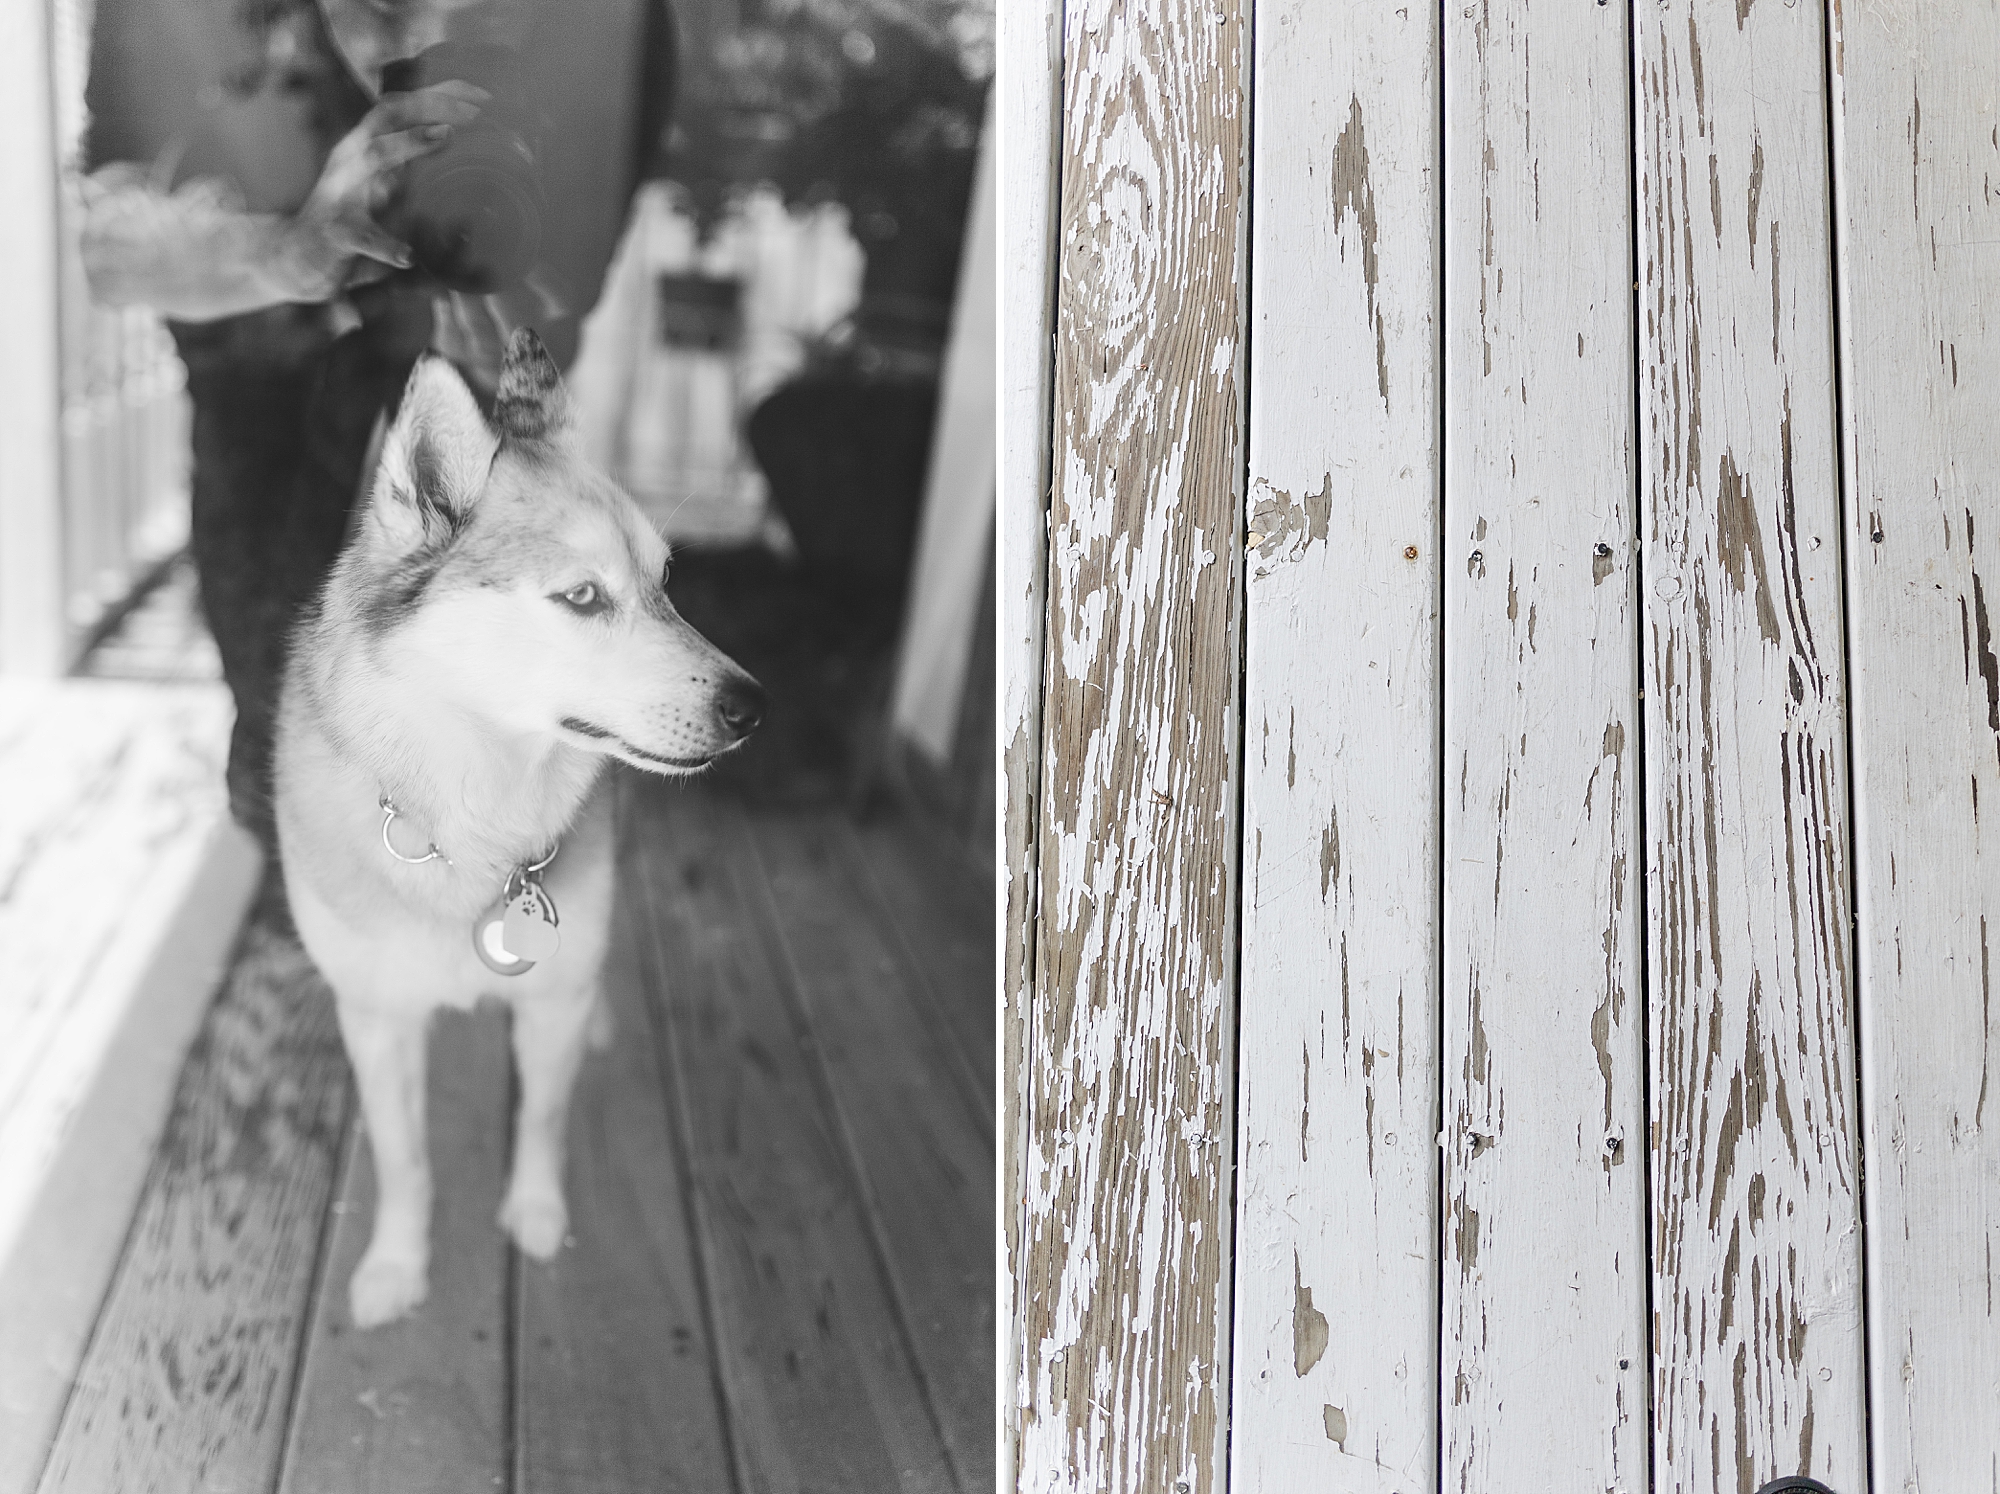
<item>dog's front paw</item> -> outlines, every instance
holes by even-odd
[[[371,1252],[363,1258],[350,1283],[350,1309],[355,1326],[364,1329],[380,1326],[405,1316],[425,1299],[428,1290],[427,1269],[423,1262],[398,1257],[378,1256]]]
[[[538,1260],[551,1260],[560,1250],[569,1227],[566,1207],[560,1196],[538,1196],[511,1190],[501,1209],[498,1220],[500,1226],[525,1254]]]

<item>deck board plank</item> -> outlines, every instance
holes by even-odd
[[[1643,622],[1655,1344],[1654,1477],[1657,1488],[1749,1491],[1778,1476],[1810,1474],[1841,1490],[1865,1484],[1855,1046],[1852,1019],[1847,720],[1841,581],[1824,6],[1725,7],[1673,0],[1635,11],[1640,313],[1640,485],[1645,537]]]
[[[1231,1486],[1241,1494],[1279,1494],[1302,1487],[1415,1494],[1436,1489],[1439,1151],[1432,1142],[1438,1109],[1439,617],[1439,116],[1411,101],[1438,96],[1438,10],[1337,3],[1260,8],[1256,36],[1252,232],[1243,861]]]
[[[892,1305],[911,1340],[925,1392],[951,1455],[956,1487],[979,1492],[991,1487],[994,1473],[991,1419],[993,1377],[991,1129],[956,1083],[945,1038],[926,1016],[934,997],[909,966],[877,903],[855,879],[843,824],[836,816],[779,820],[759,815],[751,820],[757,854],[770,886],[773,931],[787,953],[802,1037],[824,1080],[889,1278]],[[936,898],[928,921],[943,929],[951,924]]]
[[[857,1197],[780,993],[781,972],[761,930],[741,916],[748,899],[758,895],[740,806],[697,789],[647,784],[635,797],[647,844],[635,864],[651,931],[648,994],[694,1162],[697,1236],[715,1304],[721,1371],[731,1418],[748,1462],[742,1477],[747,1494],[879,1494],[896,1489],[923,1494],[951,1487],[946,1456],[894,1327]]]
[[[204,1488],[256,1491],[270,1488],[278,1470],[327,1206],[336,1180],[349,1105],[349,1078],[328,990],[268,904],[254,916],[243,949],[183,1073],[174,1108],[120,1264],[41,1479],[41,1494],[99,1494],[112,1489],[172,1494]]]
[[[1445,10],[1444,753],[1442,1486],[1448,1490],[1645,1488],[1648,1477],[1643,1015],[1632,380],[1630,54],[1625,7],[1530,3]]]
[[[1027,1069],[1034,963],[1043,632],[1047,563],[1053,335],[1063,62],[1063,0],[1012,0],[996,7],[996,93],[1002,206],[999,216],[1001,286],[997,567],[1001,773],[1004,796],[999,866],[1005,892],[1001,944],[1000,1110],[1003,1283],[999,1487],[1014,1489],[1025,1367],[1022,1353]]]
[[[1240,700],[1250,47],[1251,0],[1165,0],[1155,5],[1064,5],[1054,413],[1038,815],[1034,1013],[1028,1051],[1021,1295],[1025,1357],[1018,1459],[1033,1478],[1103,1494],[1169,1490],[1211,1494],[1227,1486]]]
[[[428,1131],[436,1179],[429,1297],[408,1319],[364,1332],[354,1330],[348,1308],[348,1284],[372,1230],[376,1197],[372,1158],[358,1115],[351,1134],[294,1410],[281,1494],[347,1494],[355,1489],[422,1490],[427,1494],[491,1494],[506,1474],[508,1370],[505,1337],[509,1247],[495,1224],[505,1162],[510,1066],[506,1017],[498,1008],[471,1013],[442,1012],[431,1028],[428,1068]]]
[[[1845,545],[1853,717],[1859,997],[1866,1170],[1871,1455],[1874,1489],[2000,1491],[2000,1270],[2000,1092],[1992,1084],[2000,1025],[1991,967],[2000,935],[2000,847],[1986,830],[2000,796],[2000,669],[1995,666],[1988,583],[2000,577],[2000,517],[1993,504],[2000,463],[2000,282],[1991,246],[2000,236],[2000,149],[1992,59],[2000,56],[2000,12],[1991,7],[1851,1],[1835,10],[1835,100],[1848,493]]]
[[[587,1056],[570,1111],[566,1187],[572,1219],[570,1243],[553,1262],[520,1262],[516,1340],[516,1494],[711,1494],[736,1489],[741,1452],[732,1448],[719,1386],[709,1313],[690,1226],[685,1142],[673,1134],[673,1104],[663,1089],[655,1020],[642,987],[651,928],[637,877],[628,870],[604,974],[604,997],[613,1027],[610,1046]],[[629,870],[645,851],[629,844],[622,850]]]

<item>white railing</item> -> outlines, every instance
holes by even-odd
[[[65,298],[62,323],[61,430],[64,616],[73,649],[80,648],[107,611],[119,605],[148,574],[185,544],[188,530],[189,421],[184,372],[160,319],[139,309],[108,310],[89,304],[86,293]]]
[[[52,104],[61,183],[57,208],[61,546],[61,604],[65,662],[73,663],[98,623],[159,565],[186,543],[188,527],[189,415],[184,373],[170,336],[156,314],[139,308],[104,308],[93,303],[78,249],[83,207],[77,171],[83,127],[92,6],[88,0],[55,0],[50,9]]]
[[[0,8],[0,200],[9,203],[7,231],[0,235],[0,280],[10,292],[0,312],[0,673],[48,677],[72,669],[100,623],[157,564],[185,543],[188,508],[188,422],[183,373],[162,323],[148,312],[99,308],[92,303],[77,247],[83,206],[76,170],[83,123],[91,6],[87,0],[44,0]]]

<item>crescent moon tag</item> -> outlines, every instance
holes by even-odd
[[[505,944],[505,917],[509,899],[504,895],[492,904],[472,925],[472,943],[476,953],[488,968],[501,975],[518,976],[534,968],[535,961],[515,956]]]

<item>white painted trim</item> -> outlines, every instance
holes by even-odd
[[[58,278],[57,173],[51,87],[47,0],[18,0],[0,8],[0,202],[6,203],[7,226],[0,239],[0,377],[0,673],[46,677],[60,674],[67,663],[61,589],[62,557],[57,299]]]
[[[893,730],[941,767],[949,763],[955,743],[974,631],[990,621],[978,615],[982,580],[992,549],[996,467],[996,159],[993,97],[989,94],[987,118],[983,133],[948,346],[917,546],[911,599],[906,612],[891,714]]]

